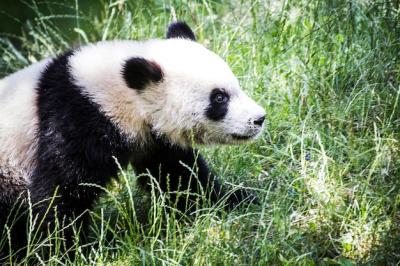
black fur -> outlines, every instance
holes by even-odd
[[[0,265],[5,261],[1,260],[8,255],[10,250],[14,253],[26,245],[26,223],[27,219],[26,212],[27,207],[26,200],[26,184],[20,179],[22,175],[16,177],[15,172],[7,171],[5,167],[1,167],[0,174]],[[11,242],[11,248],[9,245]]]
[[[191,148],[182,148],[178,146],[170,144],[165,138],[155,138],[154,146],[149,151],[148,156],[138,164],[134,165],[135,173],[140,174],[150,172],[152,176],[156,178],[162,191],[176,192],[181,191],[198,192],[202,189],[208,192],[209,200],[215,202],[218,198],[221,191],[221,187],[216,177],[212,175],[203,157],[195,150]],[[187,210],[189,206],[187,206],[186,197],[180,197],[177,203],[177,207],[181,210]],[[190,195],[188,205],[194,204],[197,197],[194,195]],[[195,166],[194,172],[197,174],[197,180],[190,170]],[[148,182],[142,180],[142,184],[146,185]],[[173,197],[172,202],[176,202]]]
[[[188,39],[194,41],[196,41],[195,35],[194,34],[190,27],[184,22],[180,21],[176,21],[178,22],[171,23],[168,28],[167,34],[167,38],[181,38]]]
[[[210,99],[209,97],[210,102],[209,106],[206,109],[206,117],[214,121],[219,121],[223,119],[226,115],[228,111],[229,101],[229,97],[226,93],[219,89],[213,89],[211,93],[210,94]],[[221,103],[220,103],[216,101],[216,96],[219,94],[225,95],[224,96],[228,100]]]
[[[160,67],[157,63],[150,61],[140,57],[133,57],[126,61],[122,72],[124,79],[129,87],[135,89],[139,90],[143,90],[150,82],[160,82],[163,77],[163,73]]]
[[[204,199],[214,203],[222,197],[226,196],[227,208],[232,208],[244,200],[256,203],[256,198],[245,191],[239,190],[229,195],[225,195],[224,190],[220,184],[219,180],[210,170],[205,160],[198,151],[189,147],[185,148],[169,143],[168,139],[155,137],[153,147],[149,149],[146,157],[137,164],[133,164],[136,174],[145,174],[149,171],[152,176],[156,178],[162,191],[167,192],[174,192],[185,191],[189,192],[189,196],[184,195],[176,199],[176,194],[171,193],[171,201],[177,203],[177,208],[182,211],[187,212],[193,207],[195,202],[201,203],[203,198],[199,197],[202,191],[207,198]],[[140,183],[145,186],[147,183],[146,178]]]

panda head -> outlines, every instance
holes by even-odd
[[[146,57],[131,57],[125,61],[122,73],[127,86],[137,92],[141,112],[152,131],[167,138],[173,143],[182,145],[199,144],[228,144],[241,143],[256,138],[261,132],[265,116],[265,111],[241,90],[238,80],[224,61],[215,54],[196,42],[192,31],[184,22],[176,22],[169,26],[166,40],[157,40],[149,42],[146,48]]]

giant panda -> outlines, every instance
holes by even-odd
[[[238,144],[255,139],[262,130],[266,112],[241,90],[238,80],[224,61],[217,55],[196,42],[193,31],[183,22],[174,22],[168,27],[167,38],[142,41],[104,41],[70,50],[62,54],[34,64],[5,78],[0,81],[0,217],[1,229],[7,221],[7,214],[18,199],[29,197],[35,215],[43,218],[45,226],[53,224],[56,218],[62,220],[77,217],[89,209],[100,194],[99,186],[104,186],[118,174],[119,164],[124,168],[130,163],[137,175],[150,174],[158,180],[162,191],[188,190],[194,194],[204,190],[214,203],[224,195],[224,191],[204,159],[193,146],[221,144]],[[226,196],[227,206],[234,206],[237,202],[249,197],[247,193],[239,191]],[[20,227],[12,241],[23,243]],[[187,208],[186,202],[178,202],[178,208]],[[97,186],[83,186],[86,182]],[[192,178],[194,170],[197,178]]]

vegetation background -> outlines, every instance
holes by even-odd
[[[1,0],[0,5],[0,78],[32,63],[70,48],[99,40],[163,38],[168,24],[175,18],[187,21],[193,28],[200,42],[226,59],[241,82],[243,89],[265,107],[267,114],[266,130],[257,142],[243,146],[203,148],[216,172],[234,188],[247,187],[259,196],[262,205],[239,208],[227,214],[218,206],[200,206],[195,219],[176,219],[174,211],[166,213],[165,199],[143,194],[135,189],[135,174],[130,170],[123,172],[119,181],[110,185],[93,214],[93,238],[97,244],[86,253],[77,245],[75,264],[101,264],[224,265],[400,265],[400,106],[400,0],[269,0],[264,1],[224,0],[175,1],[167,0],[33,1]],[[51,243],[49,239],[38,243],[32,242],[22,263],[55,264],[70,262],[55,245],[46,259],[39,249]],[[14,263],[12,252],[7,262]]]

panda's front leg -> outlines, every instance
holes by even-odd
[[[232,208],[242,201],[257,203],[257,198],[253,195],[244,190],[229,191],[221,185],[217,177],[210,170],[204,158],[200,155],[198,151],[192,148],[184,148],[166,143],[162,141],[157,141],[157,144],[151,153],[147,154],[139,163],[132,163],[137,174],[143,174],[150,173],[158,182],[162,192],[171,192],[172,200],[176,203],[179,210],[185,212],[190,211],[194,202],[199,201],[208,200],[214,203],[220,200],[226,200],[226,208]],[[139,179],[142,186],[148,186],[148,178]],[[177,199],[176,197],[181,191],[181,195]]]
[[[61,247],[73,255],[69,250],[79,238],[81,243],[86,243],[86,232],[89,219],[89,214],[88,210],[98,193],[95,188],[86,189],[86,187],[64,182],[66,180],[73,180],[73,178],[55,166],[57,164],[49,164],[48,168],[38,167],[35,172],[29,185],[29,189],[33,210],[33,218],[35,222],[34,234],[40,236],[35,241],[51,236],[49,239],[65,239]]]

